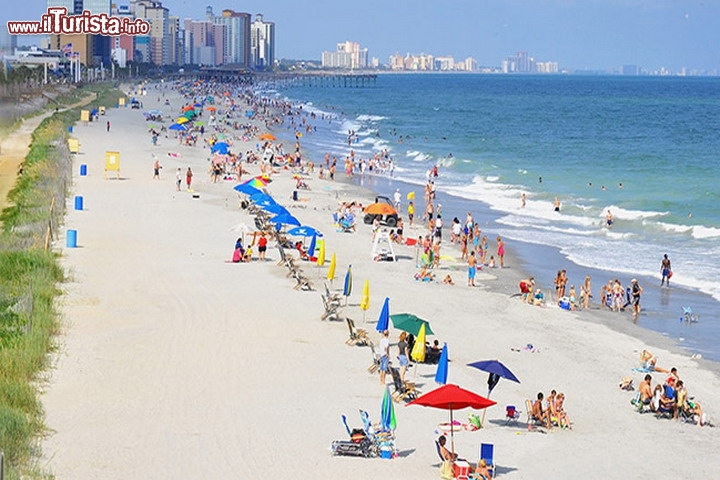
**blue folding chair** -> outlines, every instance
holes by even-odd
[[[495,466],[493,457],[494,453],[494,445],[482,443],[480,447],[480,459],[486,461],[487,467],[490,472],[492,477],[495,478]]]

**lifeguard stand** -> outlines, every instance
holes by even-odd
[[[396,261],[396,259],[389,234],[388,230],[381,230],[376,233],[373,243],[371,258],[375,261]]]

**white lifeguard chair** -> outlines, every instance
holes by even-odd
[[[373,243],[371,258],[375,261],[396,261],[396,259],[389,234],[388,230],[381,230],[376,233]]]

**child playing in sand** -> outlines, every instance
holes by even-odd
[[[455,285],[453,280],[450,274],[447,274],[444,278],[442,282],[444,284],[451,285]]]

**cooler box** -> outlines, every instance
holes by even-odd
[[[455,461],[453,468],[455,477],[458,480],[468,480],[470,471],[470,464],[465,461]]]

